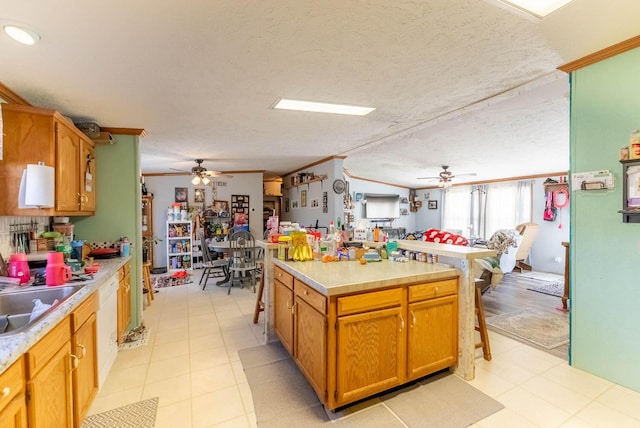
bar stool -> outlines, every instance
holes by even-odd
[[[142,264],[143,270],[143,293],[146,294],[147,300],[147,305],[151,305],[151,301],[154,300],[154,291],[152,285],[150,274],[150,270],[151,262],[146,262]]]
[[[254,312],[253,323],[257,325],[258,321],[260,312],[264,312],[264,302],[262,301],[265,279],[265,270],[262,261],[261,266],[262,264],[260,282],[258,290],[255,308]]]
[[[490,361],[492,357],[491,353],[484,309],[482,302],[482,293],[483,289],[486,284],[486,279],[475,278],[475,311],[479,325],[474,328],[480,333],[480,342],[475,344],[475,348],[483,348],[483,356],[485,360]]]

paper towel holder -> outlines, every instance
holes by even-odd
[[[22,175],[19,192],[18,209],[46,208],[50,208],[54,206],[55,187],[55,168],[47,166],[42,162],[38,162],[38,165],[28,164]]]

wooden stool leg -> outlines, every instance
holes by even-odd
[[[475,311],[477,316],[478,322],[478,326],[475,330],[480,332],[481,341],[474,346],[477,348],[483,348],[483,355],[485,360],[490,361],[492,357],[491,354],[488,334],[486,324],[486,320],[483,306],[482,301],[482,296],[481,287],[476,286],[475,293]]]
[[[147,299],[147,305],[151,305],[151,301],[154,300],[154,293],[151,281],[150,274],[150,263],[146,262],[148,263],[143,263],[143,287],[146,291]]]
[[[254,312],[253,323],[257,325],[258,321],[260,312],[264,312],[264,304],[262,301],[264,287],[265,279],[265,270],[263,265],[261,274],[260,283],[257,295],[256,303]]]

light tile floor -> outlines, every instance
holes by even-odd
[[[198,284],[200,274],[196,271],[193,284],[161,289],[150,307],[144,309],[144,322],[151,332],[148,345],[120,352],[112,370],[88,413],[97,413],[155,396],[160,397],[156,427],[227,427],[240,428],[256,426],[252,397],[237,353],[238,349],[259,345],[262,340],[264,314],[260,314],[260,324],[254,325],[252,321],[256,295],[248,288],[233,288],[229,296],[226,288],[214,286],[212,279],[204,292]],[[489,363],[481,358],[481,350],[477,350],[476,377],[470,384],[502,403],[506,408],[472,425],[477,428],[510,427],[640,427],[640,394],[605,380],[570,367],[564,360],[497,334],[489,332],[493,358]]]

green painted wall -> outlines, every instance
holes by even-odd
[[[640,342],[637,338],[637,330],[640,323],[640,287],[638,266],[640,266],[640,224],[625,224],[617,211],[622,208],[622,169],[619,160],[619,148],[629,144],[631,132],[640,128],[640,49],[635,49],[572,73],[571,132],[571,173],[599,170],[610,170],[615,174],[616,190],[598,191],[576,191],[572,193],[571,222],[571,365],[640,392]]]
[[[116,135],[116,144],[108,145],[96,145],[97,177],[97,200],[96,215],[89,217],[78,217],[71,220],[75,223],[74,233],[80,239],[87,240],[92,242],[101,241],[117,241],[120,237],[125,236],[133,243],[131,265],[131,297],[132,319],[130,327],[137,326],[142,322],[141,257],[141,214],[140,210],[141,192],[139,181],[140,174],[139,157],[139,140],[138,136],[122,135]]]

